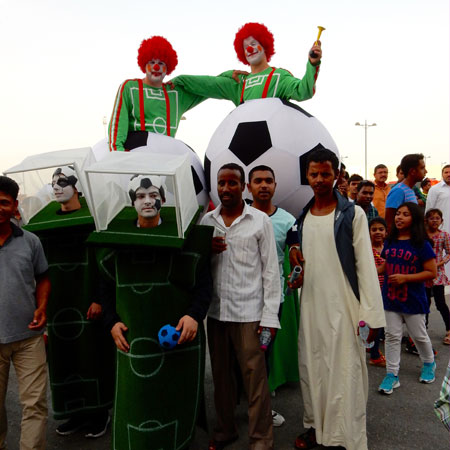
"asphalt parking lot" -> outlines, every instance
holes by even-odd
[[[438,397],[441,384],[450,355],[449,347],[441,344],[445,329],[439,314],[433,306],[430,318],[429,335],[438,354],[436,358],[437,366],[435,383],[427,385],[418,382],[421,366],[420,357],[403,352],[400,373],[401,387],[395,390],[391,396],[382,396],[376,390],[386,372],[383,368],[369,366],[369,396],[367,420],[369,450],[449,450],[449,434],[433,413],[433,401]],[[285,425],[275,429],[275,447],[279,450],[293,449],[293,441],[302,429],[302,404],[300,390],[297,384],[285,385],[278,389],[273,400],[273,408],[281,413],[286,419]],[[106,450],[111,448],[109,432],[104,437],[94,440],[85,439],[82,432],[66,437],[59,436],[54,432],[58,423],[50,416],[48,426],[48,450]],[[9,428],[7,442],[8,450],[19,450],[20,416],[20,405],[18,400],[16,379],[12,369],[9,384],[6,404],[7,408]],[[240,434],[239,440],[227,448],[231,450],[243,450],[247,448],[247,429],[246,402],[242,401],[236,412]],[[205,388],[210,427],[214,422],[214,408],[212,396],[212,380],[208,356],[207,359]],[[206,450],[209,438],[208,433],[199,428],[190,450]]]

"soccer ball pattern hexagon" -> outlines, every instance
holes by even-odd
[[[158,337],[159,341],[161,347],[167,350],[174,348],[177,344],[181,334],[179,331],[175,331],[177,329],[169,324],[162,326],[158,333]]]
[[[273,202],[277,205],[285,209],[297,218],[313,194],[306,180],[306,157],[315,148],[327,148],[339,156],[337,146],[329,133],[319,120],[297,105],[277,98],[248,101],[239,106],[228,115],[219,126],[210,140],[205,156],[205,174],[211,198],[215,205],[219,204],[217,193],[217,172],[222,165],[233,162],[243,166],[247,179],[249,171],[254,167],[263,164],[272,168],[275,173],[277,186]],[[245,190],[244,197],[250,199],[251,195]]]

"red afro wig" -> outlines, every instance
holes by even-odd
[[[273,35],[264,24],[250,22],[240,28],[236,34],[234,42],[235,51],[236,51],[238,59],[243,63],[249,65],[248,61],[246,59],[243,47],[243,41],[251,36],[257,40],[263,46],[268,63],[275,52],[274,47],[274,39]]]
[[[158,59],[164,62],[167,67],[167,74],[169,74],[176,68],[178,61],[177,54],[168,40],[161,36],[154,36],[149,39],[143,40],[139,48],[137,58],[138,64],[144,74],[146,72],[145,67],[148,62],[153,59]]]

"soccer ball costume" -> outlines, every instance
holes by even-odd
[[[233,162],[243,166],[247,175],[252,166],[266,164],[274,169],[278,182],[277,193],[279,206],[282,199],[285,203],[280,205],[297,216],[306,203],[298,191],[302,189],[300,178],[301,155],[309,151],[325,137],[324,144],[335,146],[331,139],[319,129],[316,119],[306,120],[312,117],[307,112],[292,104],[288,100],[304,101],[313,97],[321,63],[314,65],[308,60],[304,77],[300,80],[285,69],[271,67],[246,75],[240,75],[238,84],[232,77],[233,71],[227,71],[216,77],[182,75],[174,79],[174,84],[198,95],[220,99],[227,99],[240,106],[227,116],[212,137],[206,153],[204,166],[212,200],[217,204],[219,200],[216,193],[216,172],[224,163]],[[274,343],[270,357],[269,387],[271,391],[288,381],[298,381],[297,341],[299,317],[298,295],[296,291],[285,297],[281,326]],[[254,49],[264,53],[268,63],[275,52],[273,35],[264,24],[248,23],[239,29],[235,37],[234,46],[239,61],[247,65],[253,65],[248,56]],[[291,270],[287,254],[282,268],[286,279]],[[303,190],[308,200],[312,194],[308,185]],[[309,128],[313,137],[305,137],[303,130]],[[307,148],[317,135],[319,141]],[[298,127],[300,121],[306,126]],[[254,42],[248,42],[251,36]]]

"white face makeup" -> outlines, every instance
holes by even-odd
[[[146,67],[146,71],[147,77],[152,83],[156,84],[160,84],[163,80],[167,73],[167,67],[165,63],[158,59],[152,59],[147,63]]]
[[[139,187],[136,191],[136,198],[134,202],[134,206],[139,216],[146,218],[152,218],[156,216],[159,212],[161,208],[162,199],[158,188],[154,186],[151,186],[148,188]]]
[[[69,201],[74,195],[75,191],[74,187],[67,182],[67,178],[64,174],[60,174],[52,177],[52,186],[55,197],[57,202],[61,203],[65,203]]]
[[[256,65],[260,63],[265,55],[264,49],[260,43],[255,39],[251,36],[243,40],[243,46],[245,55],[247,60],[250,65]]]

